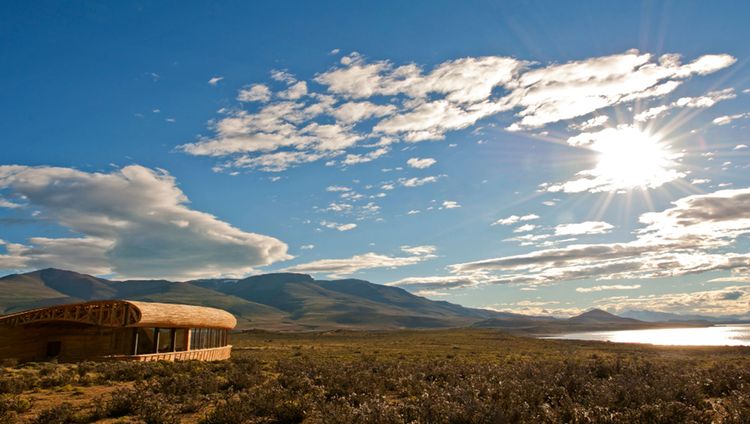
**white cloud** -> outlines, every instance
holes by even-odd
[[[434,158],[419,158],[415,157],[407,160],[407,165],[413,168],[422,169],[429,168],[437,162]]]
[[[450,209],[461,208],[461,205],[454,201],[447,200],[442,203],[442,208],[445,209]]]
[[[532,224],[526,224],[520,226],[513,230],[514,234],[515,233],[527,232],[532,231],[537,228],[537,226]]]
[[[271,92],[267,85],[261,84],[255,84],[247,88],[240,90],[237,97],[237,100],[243,102],[265,102],[269,100],[271,95]]]
[[[354,165],[356,164],[370,162],[388,153],[391,150],[388,148],[379,148],[364,154],[348,154],[342,162],[345,165]]]
[[[529,214],[522,216],[512,215],[508,217],[495,221],[492,225],[511,225],[516,223],[520,221],[526,221],[535,220],[541,218],[535,214]]]
[[[313,244],[308,244],[304,245],[301,245],[300,248],[302,250],[311,250],[315,248],[315,245]]]
[[[732,149],[734,150],[738,150],[747,149],[748,147],[747,145],[743,144],[738,144]]]
[[[614,227],[609,223],[598,221],[588,221],[580,223],[562,224],[555,227],[555,236],[581,235],[585,235],[602,234],[610,232]]]
[[[750,113],[739,113],[741,114],[726,115],[715,118],[712,122],[714,125],[721,126],[727,125],[736,120],[741,119],[745,119],[750,117]]]
[[[569,125],[569,128],[574,130],[585,131],[600,127],[607,123],[609,121],[609,117],[606,115],[600,115],[594,117],[579,124],[575,124]]]
[[[14,209],[22,207],[23,205],[9,201],[1,197],[0,198],[0,208]]]
[[[359,102],[347,102],[341,105],[332,111],[331,114],[336,120],[345,124],[353,124],[370,118],[386,116],[393,113],[398,109],[393,105],[379,105],[365,101]]]
[[[439,290],[461,288],[474,286],[478,283],[474,279],[455,276],[429,276],[425,277],[410,277],[386,283],[384,285],[400,287],[410,291],[433,290]]]
[[[673,202],[673,207],[660,212],[645,213],[640,216],[640,221],[644,226],[636,232],[636,239],[628,242],[571,245],[560,248],[537,250],[530,253],[452,265],[450,269],[459,276],[477,272],[490,273],[496,282],[537,284],[585,279],[626,279],[667,277],[723,270],[750,270],[750,254],[741,249],[735,252],[730,251],[741,235],[750,233],[750,188],[746,188],[685,197]]]
[[[379,268],[396,268],[415,264],[435,257],[434,253],[436,249],[432,246],[403,246],[401,250],[410,255],[406,256],[391,256],[370,252],[359,255],[355,255],[349,258],[337,259],[323,259],[293,266],[286,269],[284,271],[320,274],[324,274],[334,277],[340,277],[350,275],[363,270]]]
[[[354,223],[349,223],[343,224],[335,222],[325,221],[321,221],[320,224],[321,226],[332,229],[335,229],[341,232],[353,230],[358,226]]]
[[[720,289],[685,293],[673,293],[636,296],[637,297],[618,296],[601,299],[597,301],[599,307],[616,313],[627,310],[648,310],[660,312],[701,314],[711,316],[744,315],[748,314],[748,303],[750,303],[750,286],[733,286]]]
[[[280,70],[274,69],[276,70],[272,70],[270,74],[272,79],[276,81],[283,82],[289,85],[293,84],[297,82],[297,80],[294,75],[284,70]]]
[[[208,80],[208,84],[214,86],[215,86],[221,81],[225,78],[224,77],[218,76],[214,76]]]
[[[617,285],[603,285],[588,287],[580,287],[576,288],[576,292],[585,293],[605,291],[618,290],[634,290],[642,288],[640,284],[626,285],[619,284]]]
[[[337,186],[333,185],[335,186],[328,186],[326,189],[326,191],[331,192],[348,192],[352,190],[350,187],[342,186]]]
[[[417,64],[395,65],[385,60],[369,62],[357,52],[341,57],[340,64],[316,76],[313,81],[322,86],[322,91],[316,92],[304,81],[299,81],[286,71],[272,71],[272,79],[286,83],[289,87],[273,96],[266,84],[255,84],[241,90],[237,99],[243,102],[268,102],[258,110],[253,110],[259,105],[243,105],[247,110],[230,111],[210,124],[211,135],[178,147],[187,154],[229,158],[219,169],[244,167],[269,171],[279,171],[302,164],[332,157],[347,154],[345,161],[351,165],[372,160],[373,155],[348,153],[362,141],[381,147],[398,142],[415,142],[443,139],[448,132],[471,127],[480,120],[499,113],[516,110],[519,119],[509,128],[516,130],[537,128],[553,122],[583,117],[604,108],[641,99],[661,97],[671,92],[689,77],[714,72],[734,63],[735,59],[728,55],[706,55],[684,65],[677,55],[654,56],[636,51],[560,64],[541,66],[513,58],[496,56],[470,57],[447,61],[425,70]],[[589,130],[605,123],[607,118],[603,115],[570,127]],[[677,101],[683,107],[704,107],[708,99],[684,98]]]
[[[75,236],[56,238],[30,238],[28,246],[16,246],[12,255],[20,268],[63,267],[96,274],[114,274],[131,277],[176,278],[192,278],[222,275],[245,275],[257,267],[292,258],[287,253],[287,245],[272,237],[243,231],[209,214],[190,209],[185,195],[177,186],[174,178],[164,171],[155,171],[136,164],[110,173],[88,173],[68,168],[13,166],[0,166],[0,189],[25,198],[30,208],[42,211],[42,216],[73,232]]]
[[[417,187],[422,186],[429,183],[433,183],[437,182],[440,176],[428,176],[421,178],[416,177],[408,178],[400,178],[398,181],[402,186],[407,187]]]
[[[736,98],[736,95],[731,87],[723,90],[709,92],[705,95],[697,97],[683,97],[671,103],[651,108],[639,113],[634,116],[634,120],[638,122],[644,122],[655,118],[675,108],[706,108],[711,107],[720,101]]]
[[[307,84],[305,81],[298,81],[290,86],[287,90],[278,93],[278,96],[283,99],[291,100],[295,100],[300,98],[304,96],[308,93]]]
[[[546,124],[585,115],[606,107],[633,100],[662,96],[674,90],[684,79],[696,74],[704,75],[732,65],[736,59],[728,55],[705,55],[683,66],[678,55],[662,55],[655,61],[653,55],[633,50],[625,53],[548,66],[523,73],[510,87],[514,89],[509,96],[509,103],[522,108],[514,128],[536,128]]]

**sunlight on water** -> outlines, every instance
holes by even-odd
[[[750,346],[750,324],[742,325],[722,325],[710,327],[694,328],[681,328],[634,330],[569,333],[555,336],[545,337],[551,339],[568,339],[606,341],[622,343],[639,343],[659,345],[694,346]]]

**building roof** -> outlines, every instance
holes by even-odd
[[[0,325],[18,326],[35,323],[50,322],[71,322],[110,327],[122,327],[211,328],[231,329],[235,327],[237,322],[235,317],[228,312],[214,308],[200,306],[121,300],[106,300],[81,303],[68,304],[30,310],[0,317]]]

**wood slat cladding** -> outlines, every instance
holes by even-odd
[[[71,361],[95,359],[174,360],[190,359],[211,360],[228,359],[232,347],[228,345],[227,332],[236,325],[236,319],[230,313],[212,308],[187,305],[141,302],[121,300],[111,300],[62,305],[37,309],[0,317],[0,359],[13,358],[22,361],[58,360]],[[196,343],[190,343],[194,333]]]
[[[113,300],[109,301],[97,301],[56,306],[31,310],[0,317],[0,325],[16,326],[39,322],[73,322],[111,327],[156,327],[179,328],[218,328],[231,329],[236,326],[236,318],[231,314],[225,311],[213,308],[189,305],[145,302],[122,300]]]

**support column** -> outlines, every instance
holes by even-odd
[[[133,339],[134,343],[133,344],[133,350],[132,348],[133,355],[137,355],[138,353],[139,333],[138,328],[134,328],[134,334]]]
[[[154,353],[159,353],[160,335],[160,329],[158,328],[154,328]]]
[[[171,352],[175,352],[176,350],[176,330],[177,329],[174,328],[170,329],[170,350]]]
[[[193,329],[187,329],[186,342],[186,351],[190,351],[191,349],[191,345],[192,333]]]

